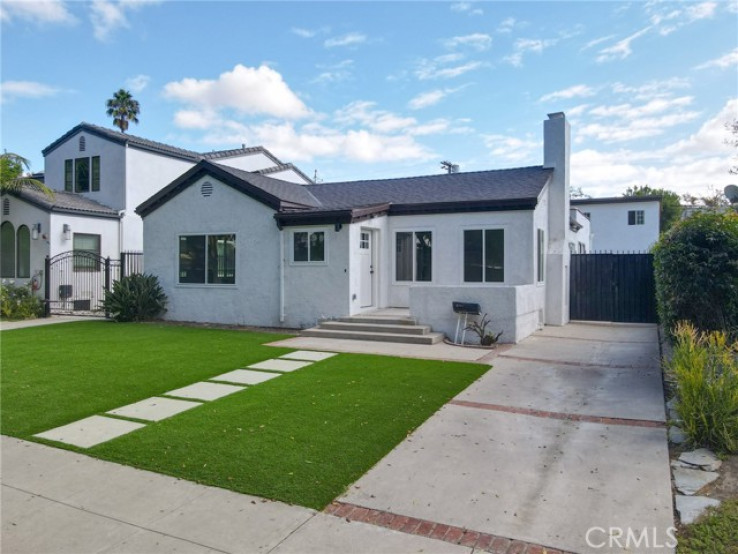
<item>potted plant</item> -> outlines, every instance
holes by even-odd
[[[496,334],[487,331],[487,327],[491,322],[486,312],[480,321],[470,323],[465,329],[473,332],[478,335],[482,346],[490,347],[494,347],[503,333],[503,330]]]

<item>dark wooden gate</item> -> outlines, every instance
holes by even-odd
[[[571,259],[570,284],[570,319],[577,320],[646,323],[653,323],[657,322],[653,260],[653,254],[572,254]]]
[[[104,258],[94,253],[86,251],[68,251],[46,259],[45,276],[45,299],[46,315],[59,314],[93,315],[102,313],[102,303],[105,291],[110,289],[113,283],[122,277],[141,272],[143,256],[141,252],[123,252],[120,259]]]

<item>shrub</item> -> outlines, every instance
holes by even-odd
[[[473,322],[464,328],[465,330],[469,330],[475,333],[479,337],[481,346],[492,346],[496,344],[503,333],[503,330],[496,334],[495,334],[486,330],[491,321],[485,312],[480,322]]]
[[[724,332],[699,333],[690,323],[680,321],[674,332],[676,343],[669,367],[676,379],[677,391],[676,411],[683,422],[682,428],[694,445],[710,447],[722,452],[738,452],[738,362],[736,358],[738,351],[738,342],[729,345]]]
[[[654,260],[658,310],[661,321],[667,330],[672,330],[677,321],[688,320],[701,331],[720,330],[727,332],[733,339],[738,338],[738,213],[699,213],[680,222],[661,238],[654,249]]]
[[[167,298],[155,275],[135,274],[123,278],[113,284],[112,291],[106,291],[103,303],[103,308],[117,322],[146,321],[156,319],[166,311]]]
[[[43,315],[43,305],[41,300],[37,297],[33,295],[30,284],[24,285],[16,285],[9,283],[0,284],[0,314],[3,319],[17,320],[38,318]]]

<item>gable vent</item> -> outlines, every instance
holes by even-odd
[[[4,198],[6,199],[3,199],[2,210],[2,215],[6,216],[10,215],[10,203],[8,198]]]
[[[86,140],[85,136],[80,136],[79,141],[79,150],[80,152],[84,152],[86,149]]]
[[[203,197],[210,197],[213,193],[213,185],[211,182],[207,181],[201,184],[201,193]]]

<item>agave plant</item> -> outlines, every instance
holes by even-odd
[[[491,321],[486,312],[482,317],[481,321],[476,321],[469,324],[465,329],[473,332],[478,335],[482,346],[491,346],[496,344],[503,333],[503,330],[496,334],[487,331],[487,328],[491,322]]]

